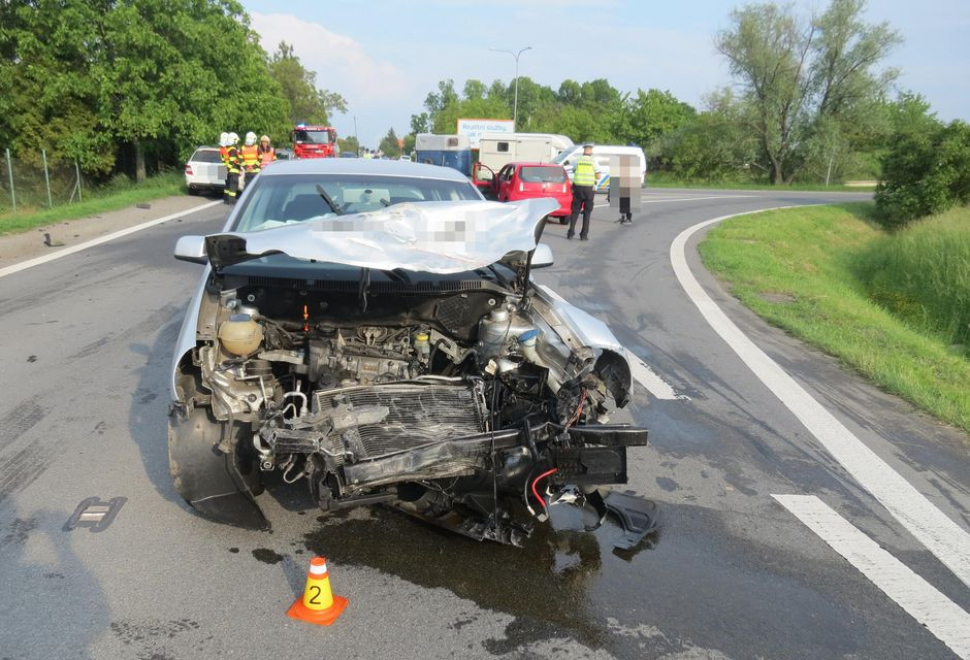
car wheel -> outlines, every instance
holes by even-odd
[[[568,223],[568,216],[563,216],[558,219],[560,225],[567,225]]]
[[[199,194],[199,190],[196,188],[190,185],[189,187],[188,185],[188,194],[194,196],[200,195]]]

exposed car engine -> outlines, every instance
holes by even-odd
[[[417,295],[374,295],[362,306],[358,292],[342,291],[336,282],[301,287],[297,282],[254,277],[230,277],[207,293],[200,318],[199,345],[181,371],[182,399],[228,427],[217,448],[228,455],[238,483],[257,491],[260,472],[280,471],[287,482],[305,480],[324,511],[383,501],[476,538],[516,543],[530,531],[530,516],[543,521],[548,504],[563,496],[589,504],[606,515],[595,485],[626,482],[626,446],[646,444],[646,430],[609,424],[611,412],[627,403],[630,376],[626,361],[614,353],[586,348],[544,300],[534,295],[512,295],[484,282],[464,290]]]

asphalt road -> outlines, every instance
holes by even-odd
[[[170,257],[177,236],[218,230],[226,211],[217,206],[0,279],[0,644],[0,658],[381,658],[956,658],[945,644],[771,495],[813,495],[957,607],[970,612],[970,589],[849,473],[701,316],[672,271],[669,247],[681,231],[706,219],[760,208],[846,200],[865,196],[801,193],[650,190],[632,228],[618,226],[609,208],[596,209],[590,242],[565,241],[563,228],[550,224],[544,236],[556,255],[556,265],[535,275],[564,297],[609,323],[618,337],[684,398],[662,401],[639,387],[628,416],[651,429],[651,447],[631,452],[631,489],[656,501],[662,512],[661,529],[632,553],[614,553],[611,541],[620,531],[611,524],[590,535],[542,528],[523,550],[478,543],[442,532],[388,511],[365,509],[322,520],[301,488],[279,488],[260,497],[274,532],[248,532],[208,523],[185,508],[169,482],[165,429],[169,361],[187,300],[201,270]],[[699,235],[687,243],[688,265],[707,293],[736,325],[867,447],[963,530],[970,528],[970,438],[937,424],[743,310],[703,268],[694,251]],[[327,555],[335,591],[350,598],[350,607],[334,627],[324,629],[290,620],[283,614],[301,589],[310,555]],[[81,499],[127,497],[113,524],[102,533],[62,528]]]

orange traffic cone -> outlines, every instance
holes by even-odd
[[[328,570],[325,558],[321,557],[312,558],[304,592],[301,598],[297,599],[287,612],[289,617],[320,625],[331,625],[340,615],[349,603],[348,599],[332,594]]]

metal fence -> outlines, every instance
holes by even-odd
[[[50,208],[57,205],[83,201],[85,186],[78,162],[74,160],[49,160],[45,149],[26,158],[13,157],[9,149],[0,156],[0,213],[29,209]]]

